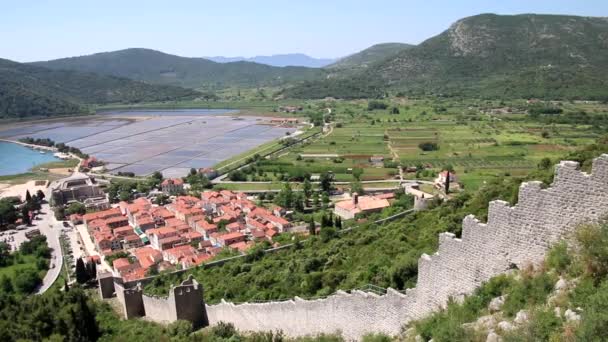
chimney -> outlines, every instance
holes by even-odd
[[[357,192],[355,192],[352,194],[352,198],[353,204],[357,205],[358,203],[358,196],[359,196]]]

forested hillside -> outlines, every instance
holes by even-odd
[[[36,116],[50,116],[55,115],[81,113],[86,111],[82,105],[89,104],[128,103],[147,102],[186,99],[191,99],[204,95],[193,90],[170,86],[157,86],[121,78],[74,71],[53,70],[26,64],[0,59],[0,117],[9,118]]]
[[[412,48],[404,50],[372,66],[352,77],[348,75],[337,75],[337,80],[319,81],[288,89],[284,95],[296,97],[342,96],[344,89],[355,88],[369,96],[377,96],[385,91],[406,94],[431,94],[513,98],[586,99],[608,99],[608,19],[602,18],[532,14],[508,16],[484,14],[459,20],[442,33]],[[326,93],[310,92],[317,89],[326,89]]]
[[[373,64],[381,61],[409,48],[413,47],[413,45],[402,43],[380,43],[382,44],[377,44],[354,54],[342,58],[326,67],[328,69],[352,69],[357,70],[369,67]]]
[[[318,79],[325,74],[324,70],[301,67],[275,67],[267,65],[249,62],[218,63],[202,58],[189,58],[172,55],[149,49],[134,48],[118,51],[101,53],[85,56],[66,58],[44,62],[37,62],[32,64],[58,70],[72,70],[83,71],[128,78],[151,83],[175,85],[193,88],[214,89],[232,86],[251,87],[279,85],[306,80]]]

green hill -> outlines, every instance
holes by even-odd
[[[275,67],[267,65],[249,62],[218,63],[202,58],[189,58],[172,55],[149,49],[134,48],[119,51],[99,53],[85,56],[66,58],[44,62],[36,62],[32,64],[58,70],[76,70],[129,78],[150,83],[174,85],[192,88],[217,89],[233,86],[250,87],[280,85],[293,82],[316,79],[324,75],[325,71],[319,69],[300,67]]]
[[[372,64],[379,62],[400,52],[413,47],[413,45],[401,43],[383,43],[374,45],[357,53],[347,56],[325,67],[328,69],[361,69],[369,67]]]
[[[382,95],[387,90],[409,94],[430,94],[496,97],[583,98],[587,99],[608,98],[608,19],[604,18],[529,14],[509,16],[482,14],[457,21],[442,33],[425,41],[419,45],[402,51],[393,56],[373,65],[354,76],[337,74],[336,79],[307,84],[287,90],[284,95],[295,97],[307,97],[309,89],[326,89],[325,94],[313,93],[314,97],[336,96],[345,93],[344,89],[353,88],[370,97]]]
[[[203,95],[195,91],[172,86],[158,86],[116,77],[73,71],[53,70],[36,66],[0,59],[0,117],[6,118],[36,116],[47,116],[65,114],[80,113],[84,111],[83,104],[132,103],[162,101],[180,99],[191,99]]]

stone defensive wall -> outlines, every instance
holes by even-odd
[[[234,304],[226,302],[206,307],[210,325],[221,321],[233,323],[240,331],[262,331],[281,330],[290,336],[294,336],[341,331],[346,339],[359,339],[368,332],[383,332],[390,335],[398,334],[402,326],[409,321],[421,318],[444,306],[450,297],[458,298],[471,293],[485,281],[514,267],[521,268],[541,262],[548,248],[581,223],[597,221],[608,215],[608,154],[594,160],[591,174],[582,173],[577,162],[564,161],[557,166],[553,184],[548,188],[543,190],[541,182],[529,182],[521,185],[517,204],[511,208],[505,201],[492,201],[489,206],[488,222],[484,224],[471,215],[464,218],[462,238],[458,239],[451,233],[440,233],[439,249],[433,256],[423,255],[419,260],[417,286],[403,294],[390,288],[383,296],[362,292],[338,293],[327,298],[316,300],[303,300],[298,298],[284,302]]]
[[[281,330],[289,336],[341,332],[346,339],[357,340],[370,331],[396,335],[405,323],[423,317],[444,306],[450,298],[458,299],[471,293],[485,281],[512,268],[521,268],[541,262],[549,247],[583,223],[597,222],[608,215],[608,153],[594,160],[591,175],[580,171],[578,163],[565,161],[557,165],[554,180],[550,187],[543,189],[541,182],[528,182],[521,185],[517,204],[512,207],[500,200],[489,202],[488,223],[482,223],[471,215],[464,219],[461,240],[450,233],[440,233],[438,251],[431,256],[424,254],[419,260],[417,286],[402,293],[389,288],[384,296],[355,290],[350,293],[340,291],[324,299],[306,300],[297,297],[289,301],[235,304],[223,301],[215,305],[203,305],[201,286],[190,278],[179,286],[172,288],[167,299],[148,297],[142,294],[141,285],[125,284],[100,277],[100,291],[104,297],[114,292],[124,305],[126,317],[147,315],[155,321],[164,322],[179,319],[189,319],[197,326],[229,322],[241,331],[270,331]]]

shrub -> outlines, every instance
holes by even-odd
[[[368,108],[366,108],[370,111],[375,110],[383,110],[388,108],[388,105],[385,103],[380,101],[374,100],[368,102]]]
[[[439,150],[439,147],[437,143],[433,142],[423,142],[418,145],[419,148],[424,151],[432,151]]]
[[[558,271],[558,272],[563,273],[568,267],[572,263],[571,257],[568,252],[568,247],[566,241],[561,241],[549,250],[546,259],[547,266]]]

